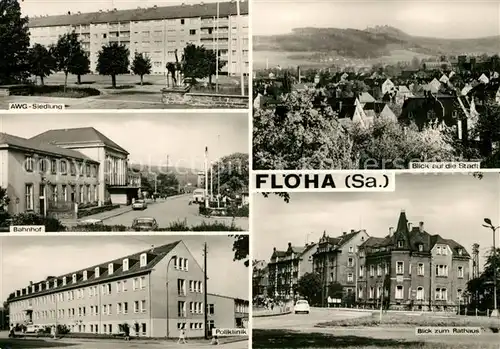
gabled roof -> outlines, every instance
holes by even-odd
[[[369,93],[367,92],[363,92],[359,97],[359,101],[362,103],[372,103],[376,101],[374,97]]]
[[[46,281],[50,281],[51,286],[48,290],[37,291],[24,296],[16,297],[14,299],[27,297],[31,297],[35,294],[45,294],[73,288],[98,283],[107,282],[107,281],[141,273],[149,272],[170,252],[182,241],[176,241],[171,243],[125,256],[121,258],[102,263],[55,277],[51,277],[47,279],[33,283],[33,285],[37,285],[41,283],[44,285]],[[63,277],[69,278],[67,285],[58,284],[57,288],[52,288],[52,284],[56,280],[61,281]],[[149,257],[146,266],[140,267],[140,256],[145,252]],[[129,269],[124,272],[122,264],[124,259],[129,259],[129,261],[135,261],[135,263],[129,263]],[[91,272],[93,276],[84,281],[81,277],[84,271]],[[93,274],[96,267],[101,267],[103,271],[96,279]],[[108,273],[108,264],[113,264],[119,267],[114,269],[112,274]],[[77,274],[78,278],[77,283],[73,284],[71,279],[73,274]]]
[[[70,158],[74,159],[83,160],[88,162],[97,163],[97,162],[91,159],[82,153],[81,152],[52,145],[37,139],[27,139],[5,133],[0,133],[0,148],[6,146],[10,148],[15,148],[30,152],[31,151],[46,155],[50,155],[58,157]]]
[[[217,15],[217,3],[205,3],[201,2],[200,4],[142,8],[122,10],[85,13],[39,17],[30,17],[28,26],[31,28],[36,27],[62,26],[73,25],[84,25],[91,24],[136,21],[189,18],[198,17],[204,17],[211,18]],[[219,2],[219,17],[225,17],[237,14],[236,3],[232,1],[230,2]],[[248,1],[240,2],[240,14],[244,15],[248,15]]]
[[[126,150],[104,135],[93,127],[84,127],[82,128],[60,129],[47,131],[31,138],[33,140],[39,141],[56,145],[74,145],[76,146],[81,144],[98,142],[115,149],[124,153],[129,154]]]

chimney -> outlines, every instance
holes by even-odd
[[[33,281],[30,281],[29,284],[31,286],[33,286]]]
[[[288,246],[290,249],[292,245],[291,242],[288,242]]]
[[[345,236],[347,233],[348,232],[343,232],[343,236]]]
[[[394,227],[390,227],[389,230],[389,235],[391,238],[394,232]]]
[[[276,252],[276,247],[273,247],[273,252]]]
[[[424,222],[419,222],[419,228],[420,232],[424,232]]]
[[[410,222],[409,221],[407,225],[408,231],[411,231],[412,229],[412,223]]]
[[[353,229],[351,229],[350,233],[354,233],[356,231]]]

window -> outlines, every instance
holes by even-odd
[[[74,274],[72,276],[72,283],[76,283],[77,281],[77,276],[78,275]]]
[[[377,265],[377,276],[381,276],[382,274],[382,267],[379,263],[379,265]]]
[[[412,273],[412,265],[410,262],[409,267],[409,275],[413,274]]]
[[[458,253],[460,257],[461,256],[463,255],[463,251],[460,247],[460,249],[458,249]]]
[[[399,285],[397,287],[396,285],[395,299],[403,299],[404,297],[404,291],[403,286]]]
[[[52,174],[56,174],[57,172],[57,162],[54,158],[52,161],[51,159],[51,172]]]
[[[363,297],[363,288],[361,287],[359,287],[358,294],[358,298],[362,299]]]
[[[404,274],[404,262],[400,261],[397,261],[396,264],[396,273],[399,274],[399,275]]]
[[[384,274],[388,274],[388,265],[386,262],[384,265]]]
[[[445,288],[436,288],[435,296],[435,300],[447,300],[447,289]]]
[[[439,255],[441,254],[441,247],[439,246],[437,247],[436,248],[436,254]]]
[[[58,189],[57,185],[52,185],[52,198],[53,202],[57,202],[58,200],[58,192],[57,188]]]
[[[461,300],[462,296],[462,289],[457,289],[457,299],[460,300]]]
[[[464,271],[463,266],[458,266],[458,278],[463,278],[464,276]]]
[[[403,248],[404,244],[404,241],[400,240],[398,242],[398,248]]]
[[[128,259],[124,259],[123,262],[123,271],[128,271],[129,267],[129,261]]]
[[[442,253],[442,255],[446,255],[448,254],[448,250],[447,247],[443,246],[441,249]]]
[[[34,201],[33,184],[26,184],[25,187],[25,205],[26,211],[29,211],[34,209]]]
[[[183,270],[188,271],[188,261],[187,259],[183,259]]]
[[[95,278],[98,278],[100,275],[100,269],[101,268],[97,267],[95,269]]]
[[[422,263],[418,263],[418,267],[417,274],[420,276],[424,276],[424,264]]]
[[[349,248],[349,253],[353,253],[354,252],[354,248],[355,247],[351,246]]]
[[[442,277],[447,277],[448,275],[448,266],[446,265],[436,265],[436,275]]]
[[[68,200],[68,192],[67,187],[66,185],[62,185],[62,195],[64,202],[67,202]]]
[[[347,282],[353,282],[353,275],[352,273],[348,273],[347,278]]]
[[[64,287],[67,283],[67,277],[65,277],[67,276],[63,277],[63,285]]]
[[[185,23],[185,19],[181,19],[180,21],[181,25],[184,25]]]
[[[363,277],[364,275],[364,266],[361,265],[359,268],[359,277]]]
[[[111,285],[110,283],[106,285],[106,291],[108,295],[111,295],[112,289]]]
[[[190,35],[196,35],[196,30],[194,29],[190,29],[189,32]]]
[[[108,274],[111,275],[114,273],[114,265],[113,263],[109,263],[108,266]]]
[[[127,314],[128,312],[128,302],[124,302],[123,305],[123,314]]]
[[[186,285],[186,284],[185,280],[181,279],[178,279],[177,285],[178,291],[178,295],[181,296],[185,296],[186,294],[186,289],[185,291]]]
[[[134,278],[133,281],[133,290],[136,290],[138,287],[138,278]]]
[[[352,267],[354,266],[354,262],[353,258],[349,257],[351,258],[348,258],[348,267]]]
[[[134,313],[138,313],[139,311],[139,301],[134,301]]]
[[[375,273],[375,269],[374,265],[370,265],[370,276],[373,277]]]
[[[423,244],[419,244],[418,247],[418,251],[421,252],[423,251]]]
[[[117,293],[121,292],[121,287],[122,289],[121,282],[122,281],[117,281],[116,286],[116,291]]]
[[[140,289],[144,289],[146,286],[146,279],[144,276],[140,278]]]
[[[147,301],[143,300],[141,302],[141,313],[147,312],[146,311],[146,302]]]
[[[140,259],[140,267],[145,267],[147,264],[147,255],[148,254],[145,253],[141,254]]]
[[[373,299],[374,298],[374,294],[375,290],[373,286],[371,286],[369,290],[369,299]]]
[[[66,174],[67,172],[67,161],[65,160],[60,160],[60,170],[61,174]]]
[[[210,315],[214,315],[215,313],[215,311],[214,304],[208,304],[208,314]]]
[[[25,166],[24,166],[26,171],[29,172],[33,172],[34,162],[34,160],[32,156],[26,156],[25,159]]]
[[[123,280],[122,283],[122,292],[126,292],[127,290],[127,280]]]
[[[186,317],[186,302],[184,301],[179,301],[178,304],[178,317]]]

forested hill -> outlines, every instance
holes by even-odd
[[[500,53],[500,36],[487,37],[474,39],[449,39],[418,37],[410,35],[396,28],[388,26],[378,26],[363,30],[353,29],[323,28],[297,28],[288,34],[264,36],[254,36],[253,49],[257,51],[309,52],[330,53],[345,57],[358,58],[374,58],[389,55],[392,50],[407,50],[430,55],[444,54],[449,55],[463,54]]]

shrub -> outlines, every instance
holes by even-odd
[[[94,207],[84,208],[78,211],[78,218],[82,218],[88,216],[104,212],[119,208],[119,205],[113,205],[109,204],[104,206],[98,207]]]
[[[45,226],[45,232],[57,232],[64,231],[65,228],[58,219],[50,217],[45,217],[37,214],[33,212],[26,212],[17,214],[12,217],[12,225]]]
[[[79,203],[78,206],[79,209],[83,209],[95,207],[99,204],[96,202],[91,202],[89,203]]]
[[[230,207],[228,211],[229,215],[235,217],[249,217],[249,205],[245,205],[241,207]]]
[[[113,225],[91,224],[84,224],[82,225],[77,225],[76,227],[72,227],[70,230],[73,232],[121,232],[130,230],[131,229],[123,225]]]
[[[58,324],[57,327],[57,334],[60,335],[65,335],[70,333],[70,328],[66,325],[62,324]]]

